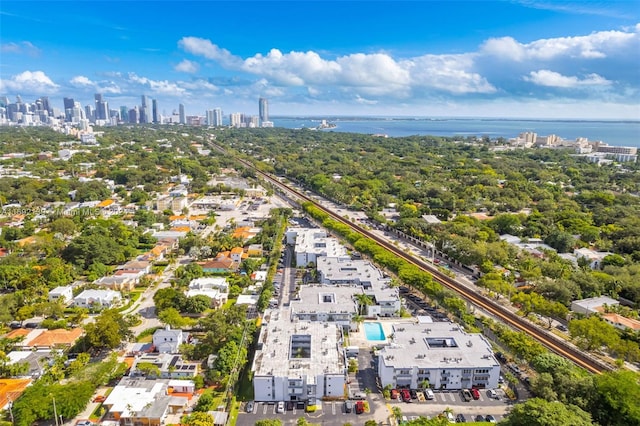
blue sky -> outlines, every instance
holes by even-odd
[[[121,1],[3,1],[0,5],[0,94],[32,101],[45,94],[60,109],[65,95],[86,104],[93,103],[93,93],[102,92],[112,107],[139,105],[142,93],[158,100],[162,112],[171,113],[181,101],[189,114],[203,114],[206,109],[221,107],[226,114],[233,112],[257,113],[257,98],[269,98],[271,115],[303,115],[464,116],[556,118],[611,118],[640,119],[640,1],[408,1],[305,2]]]

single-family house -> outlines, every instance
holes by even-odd
[[[73,290],[72,286],[58,286],[50,291],[47,299],[51,302],[57,302],[59,301],[65,305],[70,304],[73,300]]]
[[[86,308],[101,308],[99,307],[108,308],[120,304],[122,299],[120,292],[111,290],[85,290],[73,299],[74,301],[74,306]]]
[[[165,328],[156,330],[153,335],[152,341],[156,351],[160,353],[178,353],[178,347],[185,342],[183,331],[180,329],[171,329],[169,325]]]

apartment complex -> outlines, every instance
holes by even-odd
[[[500,365],[494,356],[489,342],[480,334],[468,334],[456,324],[443,322],[441,323],[403,323],[394,325],[390,343],[379,351],[378,370],[381,386],[417,388],[427,383],[433,389],[493,388],[497,387],[500,374]]]
[[[252,367],[255,401],[308,401],[324,397],[344,397],[346,379],[346,365],[342,345],[342,329],[334,323],[291,320],[291,313],[289,309],[267,311],[262,326]]]
[[[363,260],[354,260],[349,257],[344,256],[340,257],[320,257],[316,260],[320,283],[330,285],[351,285],[362,286],[365,294],[370,297],[373,303],[366,307],[366,316],[371,317],[380,316],[389,317],[398,315],[401,307],[398,288],[390,286],[391,280],[370,262]]]
[[[296,265],[299,267],[306,266],[312,263],[317,263],[319,257],[331,257],[346,256],[346,249],[340,244],[338,240],[328,236],[327,230],[316,228],[289,228],[286,232],[286,238],[287,244],[294,245],[294,251],[296,259]]]

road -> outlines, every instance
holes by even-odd
[[[170,287],[170,283],[174,276],[175,270],[178,266],[185,265],[191,261],[188,256],[182,256],[177,259],[175,263],[166,267],[161,276],[161,280],[159,284],[148,287],[142,294],[137,302],[128,310],[122,313],[127,314],[139,315],[142,322],[138,325],[130,329],[136,336],[146,329],[157,327],[162,325],[157,317],[153,297],[157,290]]]

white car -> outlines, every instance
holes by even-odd
[[[487,392],[487,396],[490,398],[495,399],[499,399],[497,391],[493,389],[489,389]]]
[[[277,413],[284,413],[285,411],[285,405],[284,401],[280,401],[277,403],[276,412]]]

